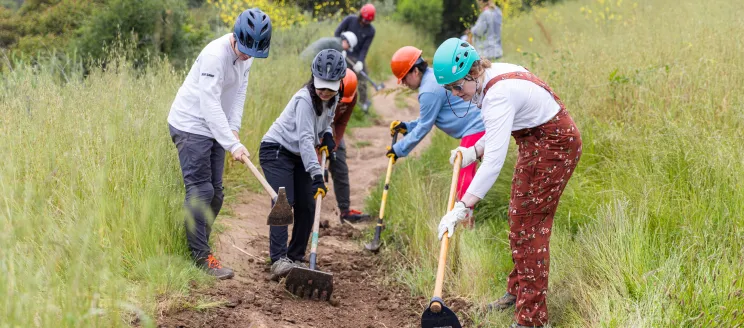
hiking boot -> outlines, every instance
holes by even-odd
[[[512,307],[515,305],[517,296],[507,293],[494,302],[490,303],[486,306],[486,310],[490,312],[494,310],[502,311]]]
[[[278,260],[272,264],[270,274],[271,272],[271,280],[277,281],[282,278],[286,276],[293,268],[298,266],[297,264],[288,258],[284,257]]]
[[[197,262],[197,266],[204,270],[208,274],[220,280],[229,279],[233,278],[234,274],[233,270],[222,266],[219,260],[218,260],[210,253],[207,258],[203,258],[196,261]]]
[[[355,210],[351,209],[353,210],[342,211],[340,215],[340,219],[342,223],[345,221],[347,221],[351,223],[357,223],[369,220],[371,216],[362,212]]]

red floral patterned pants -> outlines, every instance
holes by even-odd
[[[501,80],[511,78],[529,80],[541,86],[551,93],[562,109],[549,121],[537,127],[511,132],[518,145],[518,158],[513,175],[509,207],[510,243],[514,267],[508,278],[507,292],[517,296],[516,304],[515,320],[518,324],[526,326],[542,326],[548,323],[546,299],[548,288],[549,262],[549,242],[555,213],[562,193],[580,158],[582,145],[580,133],[561,101],[545,83],[530,73],[521,72],[504,74],[493,79]]]

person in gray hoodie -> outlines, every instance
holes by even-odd
[[[314,220],[315,199],[319,196],[324,197],[327,191],[316,149],[329,155],[329,151],[336,147],[332,134],[331,124],[334,118],[336,107],[343,92],[341,82],[346,73],[346,64],[342,54],[334,49],[325,49],[316,55],[311,65],[312,76],[305,86],[296,93],[262,139],[259,154],[260,163],[267,181],[276,192],[281,187],[285,187],[288,199],[294,210],[294,222],[291,242],[287,246],[288,226],[270,226],[270,239],[271,277],[275,280],[284,276],[293,268],[303,264],[307,246]]]

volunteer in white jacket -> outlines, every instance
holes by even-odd
[[[269,16],[257,8],[252,8],[241,13],[235,22],[234,31],[211,42],[202,50],[177,94],[170,111],[168,120],[171,137],[177,148],[185,186],[186,234],[191,255],[196,264],[209,274],[221,279],[233,278],[233,271],[222,266],[211,252],[208,242],[212,224],[223,204],[223,187],[222,180],[225,150],[229,151],[235,160],[242,161],[241,156],[250,154],[240,142],[239,135],[249,73],[254,58],[268,58],[272,28]]]
[[[562,193],[580,158],[582,143],[580,133],[561,101],[548,85],[521,66],[503,63],[492,63],[480,57],[473,47],[465,41],[453,38],[444,42],[434,54],[434,71],[438,82],[456,95],[481,107],[486,135],[473,147],[459,147],[452,151],[451,163],[459,150],[463,155],[462,166],[466,166],[481,158],[482,163],[466,193],[453,209],[442,218],[438,230],[440,240],[446,232],[451,237],[457,223],[471,215],[473,206],[482,199],[495,182],[502,168],[508,149],[510,135],[514,137],[518,146],[518,157],[513,177],[509,207],[510,242],[514,267],[508,278],[507,293],[496,301],[488,305],[487,309],[506,309],[516,305],[513,327],[541,327],[548,323],[546,300],[548,285],[549,259],[549,240],[554,216]]]

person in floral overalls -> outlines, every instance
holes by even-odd
[[[445,41],[435,52],[433,68],[438,82],[455,95],[480,107],[487,132],[474,147],[459,147],[452,151],[450,160],[452,164],[458,150],[463,154],[462,166],[467,166],[479,159],[483,161],[466,193],[450,212],[441,219],[438,229],[439,239],[446,233],[451,237],[457,224],[472,215],[472,207],[482,199],[495,182],[502,168],[508,150],[510,135],[514,137],[518,146],[518,156],[512,181],[509,209],[509,238],[514,268],[509,275],[506,294],[486,307],[490,310],[504,310],[515,306],[514,327],[542,327],[548,323],[547,302],[549,266],[549,243],[553,221],[560,197],[577,165],[581,155],[582,143],[580,133],[562,102],[547,84],[521,66],[504,63],[493,63],[481,58],[471,44],[453,37]]]

